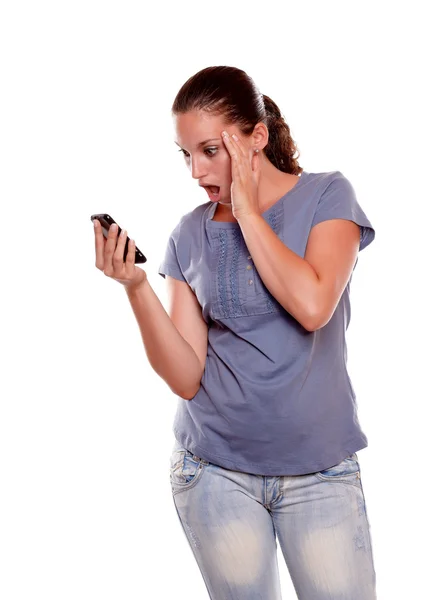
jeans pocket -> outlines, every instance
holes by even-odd
[[[315,473],[316,476],[319,480],[329,482],[342,482],[351,484],[360,487],[360,469],[356,453],[354,453],[336,465]]]
[[[173,494],[192,488],[199,480],[203,472],[205,466],[204,462],[199,459],[186,449],[177,449],[172,452],[170,462],[170,480]]]

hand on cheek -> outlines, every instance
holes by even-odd
[[[258,201],[258,189],[260,173],[260,159],[257,153],[245,146],[235,133],[231,137],[224,131],[222,135],[225,146],[230,156],[231,166],[231,177],[232,181],[230,189],[231,193],[232,211],[235,218],[238,219],[249,214],[261,214]]]

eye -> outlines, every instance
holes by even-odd
[[[216,147],[208,147],[210,148],[206,148],[204,151],[205,154],[210,157],[215,155],[218,150],[218,148]],[[179,152],[181,152],[184,156],[185,158],[189,158],[190,156],[188,152],[182,149],[180,149]]]

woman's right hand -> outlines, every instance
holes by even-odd
[[[118,228],[116,224],[112,225],[109,230],[107,239],[105,238],[99,221],[95,219],[94,222],[95,247],[96,257],[95,266],[102,271],[105,275],[114,279],[123,285],[129,290],[134,289],[142,284],[146,279],[146,271],[140,268],[135,266],[135,243],[132,239],[129,243],[125,262],[123,259],[127,234],[126,230],[122,230],[117,243],[117,234]]]

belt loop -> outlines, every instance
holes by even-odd
[[[193,455],[193,460],[197,462],[199,462],[205,465],[207,465],[210,463],[204,459],[203,459],[196,455]]]

